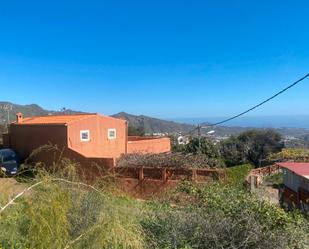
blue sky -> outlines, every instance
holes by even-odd
[[[150,115],[163,118],[190,117],[220,117],[233,115],[253,105],[276,92],[307,73],[309,69],[309,16],[307,12],[309,5],[308,1],[290,1],[286,0],[262,1],[229,1],[180,1],[157,0],[153,1],[57,1],[17,1],[11,0],[0,2],[0,83],[2,87],[0,99],[22,104],[36,103],[48,109],[59,109],[63,107],[85,111],[109,114],[124,111],[131,113]],[[265,115],[286,115],[309,114],[309,78],[295,88],[250,114],[254,116]]]

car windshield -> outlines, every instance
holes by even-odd
[[[12,160],[16,160],[16,154],[12,151],[3,151],[5,152],[1,152],[0,155],[3,159],[3,162],[11,161]]]

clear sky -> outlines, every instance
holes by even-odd
[[[144,114],[163,118],[186,117],[219,117],[233,115],[255,104],[309,72],[309,1],[271,0],[261,0],[251,1],[243,0],[183,1],[179,0],[131,1],[77,1],[54,0],[46,1],[23,1],[11,0],[0,2],[0,100],[23,104],[36,103],[48,109],[59,109],[63,107],[85,111],[109,114],[124,111],[135,114]],[[250,114],[254,116],[264,115],[309,114],[309,78],[307,80],[275,100]]]

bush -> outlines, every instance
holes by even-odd
[[[309,160],[309,149],[294,149],[290,148],[288,149],[284,149],[280,152],[271,154],[268,156],[268,160],[273,161],[288,161],[293,160],[291,161],[308,162]]]
[[[217,159],[210,158],[206,155],[202,154],[193,155],[195,154],[172,153],[150,154],[146,154],[136,153],[134,154],[125,154],[120,157],[117,161],[117,166],[122,167],[154,167],[156,168],[161,167],[184,168],[204,168],[223,167],[224,165],[222,161]]]
[[[254,167],[250,164],[245,164],[241,165],[232,167],[226,168],[226,182],[231,185],[236,186],[242,187],[244,184],[246,176],[247,176]]]
[[[173,200],[178,204],[167,210],[155,210],[149,214],[148,218],[144,221],[143,225],[149,237],[148,238],[151,248],[203,248],[208,249],[215,248],[264,248],[286,249],[291,248],[307,248],[308,238],[308,225],[304,219],[300,214],[294,213],[290,214],[279,208],[265,202],[260,201],[253,195],[227,185],[213,184],[202,187],[187,184],[186,186],[180,188],[181,190],[174,194]],[[183,195],[187,195],[191,197],[185,202],[179,201],[179,199],[184,200]]]
[[[72,248],[76,249],[83,248],[122,248],[137,249],[144,248],[144,234],[141,226],[139,222],[139,210],[133,206],[129,206],[125,199],[111,196],[106,190],[86,184],[75,174],[74,169],[76,165],[66,163],[69,169],[64,172],[58,172],[52,175],[42,170],[39,171],[37,177],[28,183],[34,188],[17,200],[14,205],[8,206],[5,210],[0,213],[0,248],[27,248],[31,249],[42,248]],[[64,178],[59,178],[59,176],[67,176]],[[0,203],[2,207],[5,203]]]

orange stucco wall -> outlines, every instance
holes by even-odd
[[[157,153],[170,152],[171,150],[170,139],[166,137],[160,138],[139,138],[135,137],[131,138],[129,136],[128,142],[127,153]]]
[[[127,142],[127,123],[125,120],[117,119],[109,117],[101,116],[97,115],[87,119],[76,122],[70,123],[68,126],[68,147],[87,157],[94,157],[98,158],[102,157],[115,158],[126,152]],[[90,134],[90,141],[80,141],[80,130],[89,130]],[[116,129],[116,139],[108,139],[108,129]]]
[[[9,143],[8,147],[9,147],[17,151],[22,158],[26,158],[31,154],[33,150],[38,148],[49,143],[53,144],[57,144],[60,149],[67,146],[67,137],[66,126],[60,125],[11,125],[10,128],[9,139]]]

